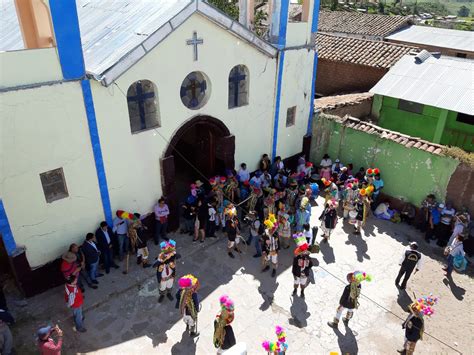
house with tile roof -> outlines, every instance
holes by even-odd
[[[374,94],[373,112],[378,118],[378,122],[381,127],[396,131],[431,142],[439,144],[459,147],[469,152],[474,152],[474,82],[473,78],[474,64],[473,60],[444,56],[434,56],[424,49],[418,55],[404,55],[370,91]]]
[[[321,96],[355,92],[363,92],[367,91],[375,85],[401,57],[407,54],[418,52],[418,48],[412,46],[351,37],[341,37],[337,35],[318,33],[316,37],[316,42],[318,50],[318,70],[316,82],[316,93]]]

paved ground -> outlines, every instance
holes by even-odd
[[[212,342],[213,321],[218,309],[218,298],[225,293],[235,300],[236,316],[233,325],[237,340],[247,344],[249,354],[263,354],[260,344],[265,339],[274,340],[273,328],[276,324],[286,328],[290,354],[328,354],[332,351],[347,354],[395,354],[403,341],[402,321],[406,316],[405,310],[414,294],[419,296],[431,293],[440,297],[436,315],[426,321],[425,339],[418,344],[417,354],[473,354],[473,282],[470,276],[453,273],[453,280],[444,279],[441,269],[442,254],[438,247],[420,241],[420,250],[426,258],[421,272],[412,277],[406,292],[397,290],[394,284],[400,256],[409,241],[420,240],[420,235],[411,227],[371,219],[363,237],[348,235],[351,229],[340,222],[328,246],[322,244],[322,253],[315,255],[316,263],[305,300],[292,296],[292,277],[291,272],[292,250],[283,251],[277,277],[272,279],[269,273],[260,273],[259,261],[251,257],[253,249],[241,258],[230,259],[226,254],[224,237],[201,244],[192,244],[188,236],[176,235],[179,253],[183,256],[178,263],[178,276],[191,272],[201,280],[200,295],[204,303],[199,318],[200,337],[191,340],[184,332],[184,326],[172,303],[166,300],[161,304],[157,304],[157,285],[153,270],[144,270],[134,265],[126,277],[116,270],[100,280],[100,290],[87,290],[85,302],[87,334],[80,334],[72,332],[72,322],[63,301],[63,288],[57,288],[29,300],[26,308],[16,310],[18,323],[14,331],[16,347],[19,354],[34,353],[34,328],[45,323],[59,323],[65,331],[65,353],[128,354],[153,353],[164,354],[215,354]],[[336,331],[325,325],[334,315],[347,273],[356,269],[373,274],[374,282],[363,284],[363,297],[351,323],[346,328],[342,323]],[[313,207],[313,224],[319,215],[321,207]]]

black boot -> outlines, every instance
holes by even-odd
[[[166,295],[169,300],[172,301],[174,300],[174,298],[171,293],[167,293]]]
[[[158,303],[161,303],[163,300],[165,296],[164,294],[160,294],[159,298],[158,299]]]
[[[273,269],[272,272],[271,276],[274,277],[276,276],[276,269]]]

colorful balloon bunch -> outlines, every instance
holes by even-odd
[[[286,351],[288,349],[288,345],[286,342],[286,334],[284,330],[285,329],[280,326],[276,326],[275,330],[277,337],[278,340],[275,342],[265,341],[262,343],[262,347],[264,348],[266,352],[271,353],[277,353]]]
[[[360,283],[363,281],[368,281],[368,282],[372,281],[372,279],[371,275],[370,275],[365,272],[358,271],[354,271],[353,274],[353,280],[354,280],[359,283]]]
[[[419,314],[426,316],[430,316],[434,314],[434,310],[433,306],[437,304],[438,302],[438,297],[434,297],[431,293],[429,296],[418,298],[414,305]]]
[[[374,176],[380,174],[380,170],[377,168],[368,168],[366,171],[366,175],[369,176]]]

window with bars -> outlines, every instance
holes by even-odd
[[[289,127],[295,125],[296,111],[296,106],[294,106],[287,109],[286,126],[287,127]]]
[[[59,168],[40,174],[40,178],[44,193],[47,204],[64,198],[69,196],[65,180],[64,173],[62,168]]]

